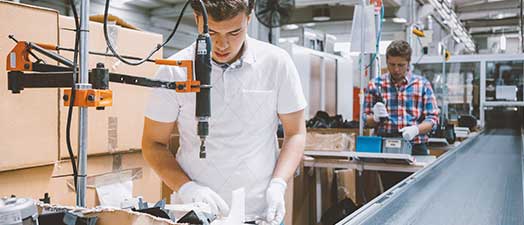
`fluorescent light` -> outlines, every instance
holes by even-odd
[[[299,28],[299,26],[295,24],[286,24],[288,25],[284,25],[282,28],[286,30],[294,30]]]
[[[397,17],[396,17],[391,20],[395,23],[400,23],[404,24],[407,23],[407,20],[403,18]]]
[[[506,49],[506,38],[503,34],[500,38],[500,49],[505,51]]]
[[[316,25],[316,23],[306,23],[304,24],[303,25],[303,26],[308,27],[312,27]]]
[[[314,16],[313,19],[314,21],[318,21],[320,22],[325,21],[329,21],[330,19],[330,17],[326,16]]]

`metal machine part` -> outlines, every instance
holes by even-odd
[[[205,33],[198,36],[196,45],[195,66],[195,70],[196,80],[200,80],[200,92],[196,92],[196,106],[195,115],[198,121],[197,129],[197,133],[200,137],[201,141],[200,154],[199,153],[200,158],[206,158],[205,140],[209,133],[209,119],[211,115],[211,100],[210,96],[211,88],[211,73],[212,69],[211,64],[211,40],[209,34]]]
[[[5,225],[38,225],[38,213],[37,208],[33,200],[26,198],[22,198],[11,197],[7,198],[0,198],[0,224]]]
[[[411,155],[412,151],[412,146],[410,142],[402,138],[388,138],[384,137],[382,141],[382,152],[385,153],[407,154]]]

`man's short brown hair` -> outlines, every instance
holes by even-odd
[[[388,56],[397,57],[401,57],[405,58],[410,63],[411,59],[412,50],[410,46],[406,41],[400,40],[395,40],[387,47],[386,54],[386,60]]]
[[[255,0],[203,0],[205,6],[209,17],[216,21],[222,21],[230,19],[236,16],[243,11],[246,15],[250,15],[254,7]],[[199,0],[192,0],[191,5],[194,11],[198,15],[202,15],[202,13],[200,5]]]

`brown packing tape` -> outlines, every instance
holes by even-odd
[[[136,168],[132,169],[127,169],[118,171],[114,171],[106,173],[94,175],[89,175],[87,178],[87,184],[88,188],[94,188],[110,184],[118,183],[123,181],[136,180],[141,179],[143,175],[142,168]],[[71,191],[74,191],[74,182],[72,178],[67,180],[67,185]]]
[[[108,123],[107,127],[108,133],[108,142],[107,140],[108,146],[108,152],[110,152],[111,153],[116,151],[118,147],[118,117],[113,116],[109,116],[107,119],[108,119]]]
[[[87,183],[89,187],[86,194],[88,207],[93,207],[99,205],[98,197],[95,188],[100,185],[122,180],[133,180],[133,196],[143,196],[146,201],[151,202],[156,202],[162,199],[166,194],[164,193],[163,184],[152,168],[150,168],[143,158],[140,152],[131,153],[109,154],[97,156],[88,156],[87,174],[89,175]],[[65,160],[56,164],[53,177],[50,181],[50,187],[52,201],[64,205],[75,205],[75,196],[74,192],[73,181],[70,176],[62,177],[60,176],[71,174],[71,170],[70,161]]]

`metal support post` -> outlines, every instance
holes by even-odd
[[[79,107],[79,120],[78,153],[78,171],[77,194],[77,206],[82,207],[86,207],[86,195],[87,157],[87,137],[88,126],[87,122],[88,116],[88,107]],[[89,48],[88,44],[89,10],[89,0],[81,0],[80,19],[80,60],[80,82],[77,86],[78,90],[85,89],[90,89],[91,85],[89,82],[88,59],[88,52]]]
[[[360,55],[359,59],[360,63],[360,87],[359,91],[360,109],[359,120],[363,120],[359,122],[359,136],[363,136],[363,131],[365,122],[364,111],[364,98],[365,78],[365,43],[366,37],[365,33],[367,32],[362,31],[360,35],[361,35],[360,51]],[[364,9],[367,4],[366,5],[366,0],[362,0],[361,2],[362,6],[362,11],[361,15],[363,16],[364,12]],[[360,25],[362,29],[364,28],[365,24],[364,19],[360,19]]]

